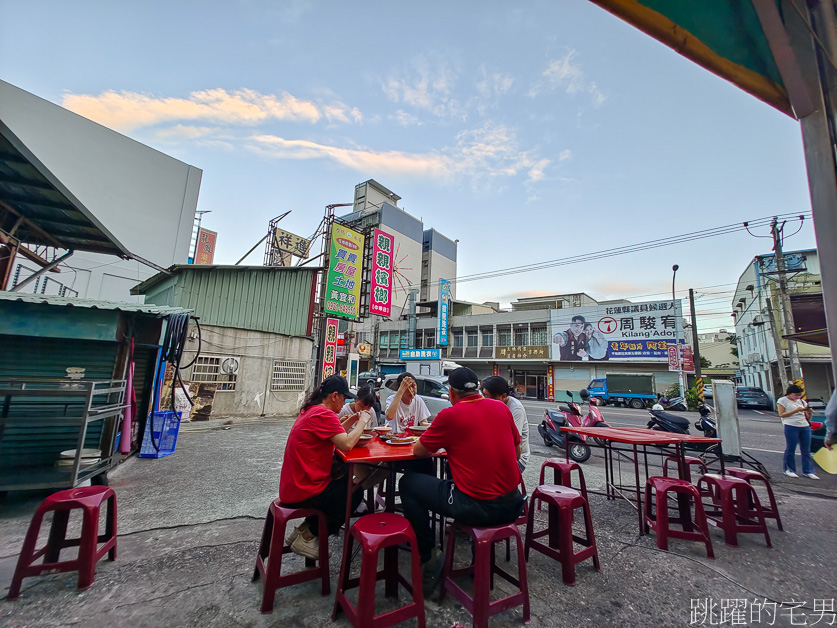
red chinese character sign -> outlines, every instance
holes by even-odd
[[[214,253],[217,237],[217,232],[201,228],[198,233],[197,239],[196,252],[194,262],[197,265],[212,265],[214,258]]]
[[[674,371],[676,372],[680,370],[678,358],[678,353],[676,345],[671,344],[667,346],[668,368],[669,371]]]
[[[326,288],[325,313],[353,320],[358,320],[359,316],[363,253],[364,249],[364,235],[335,222],[332,227],[328,275]]]
[[[694,355],[691,347],[687,345],[681,345],[682,361],[682,371],[689,373],[694,373],[695,371]]]
[[[554,390],[555,392],[554,381],[554,367],[551,363],[547,367],[547,401],[554,401],[555,399]]]
[[[375,228],[373,235],[372,266],[370,300],[370,313],[386,317],[391,316],[392,281],[394,236]]]
[[[322,380],[335,374],[335,370],[337,353],[338,331],[338,320],[333,318],[328,318],[326,320],[324,344]]]

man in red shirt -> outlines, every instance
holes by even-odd
[[[415,473],[404,475],[399,484],[402,507],[416,534],[424,575],[425,595],[438,583],[444,559],[434,545],[434,536],[430,524],[430,511],[440,513],[466,525],[482,527],[511,523],[521,515],[524,499],[518,488],[522,478],[517,463],[520,452],[520,437],[509,408],[502,402],[483,398],[478,391],[479,382],[475,373],[469,368],[457,368],[449,374],[450,399],[453,405],[439,412],[427,430],[413,446],[416,457],[425,457],[444,448],[453,480],[442,480],[428,475]]]

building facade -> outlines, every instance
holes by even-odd
[[[134,288],[134,293],[145,295],[146,302],[161,305],[174,305],[190,310],[200,323],[200,330],[192,323],[182,364],[195,363],[183,371],[183,378],[189,385],[192,394],[203,398],[210,395],[211,416],[294,415],[301,405],[305,392],[315,380],[313,369],[313,308],[319,268],[301,267],[227,266],[181,265],[169,268],[169,274],[161,273]]]
[[[738,281],[732,304],[740,366],[741,384],[761,387],[775,399],[783,394],[779,369],[781,359],[790,380],[791,374],[788,342],[783,336],[779,299],[779,275],[774,254],[756,256],[746,267]],[[785,253],[787,286],[795,334],[826,328],[818,257],[815,249]],[[829,399],[834,386],[829,348],[797,343],[797,348],[805,385],[809,398]]]

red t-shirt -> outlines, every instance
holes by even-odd
[[[473,395],[461,400],[451,407],[440,411],[420,439],[421,444],[432,453],[441,448],[445,449],[455,484],[459,490],[476,499],[487,500],[508,494],[519,486],[521,476],[517,462],[516,447],[521,441],[511,413],[507,406],[502,402]]]
[[[329,439],[337,434],[345,433],[337,414],[322,405],[317,405],[305,411],[299,415],[292,428],[286,443],[281,471],[279,492],[282,503],[296,503],[319,494],[325,489],[331,480],[332,459],[335,446]]]

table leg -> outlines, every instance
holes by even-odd
[[[693,531],[690,506],[688,496],[678,493],[677,497],[679,514],[683,527],[684,531],[689,532]],[[678,466],[681,478],[690,481],[690,472],[685,460],[685,447],[683,443],[677,443]]]
[[[633,452],[635,476],[635,482],[639,528],[640,536],[644,535],[644,523],[642,501],[642,497],[640,485],[640,477],[638,457],[638,449],[636,444],[633,444]]]

